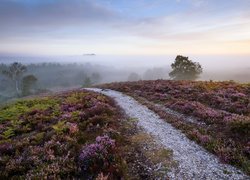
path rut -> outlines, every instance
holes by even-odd
[[[114,99],[117,103],[126,113],[129,117],[138,119],[138,126],[142,127],[146,132],[150,134],[155,138],[156,142],[168,149],[173,150],[173,159],[177,162],[178,166],[174,168],[167,172],[170,179],[205,179],[209,180],[222,179],[236,179],[234,180],[243,179],[250,179],[249,177],[236,168],[226,164],[220,163],[216,156],[208,152],[203,148],[187,138],[185,135],[175,128],[170,124],[163,120],[156,114],[150,110],[146,107],[140,104],[135,100],[133,98],[116,91],[110,90],[105,90],[94,88],[85,88],[88,90],[98,92],[108,96]]]

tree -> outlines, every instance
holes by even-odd
[[[90,77],[86,76],[88,77],[85,77],[83,87],[88,87],[92,85],[92,83]]]
[[[131,73],[128,77],[128,81],[136,81],[140,80],[140,76],[136,73]]]
[[[29,75],[25,76],[22,80],[22,95],[25,96],[29,95],[31,94],[31,90],[32,88],[35,84],[37,80],[37,78],[33,75]]]
[[[185,56],[178,55],[175,60],[175,62],[171,64],[172,69],[173,69],[169,74],[170,77],[174,80],[193,80],[197,79],[202,72],[202,68],[200,64],[197,62],[193,62],[193,61],[188,59],[188,57],[183,57]]]
[[[14,82],[15,82],[15,89],[18,96],[20,92],[20,81],[22,76],[27,70],[26,66],[22,65],[21,63],[15,62],[10,65],[10,66],[5,69],[7,70],[3,70],[2,73],[9,78]]]
[[[92,84],[96,84],[100,82],[101,81],[101,77],[99,73],[92,73],[91,78],[90,77]]]

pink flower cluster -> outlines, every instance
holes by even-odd
[[[213,109],[202,104],[198,102],[194,101],[179,100],[177,101],[166,103],[166,106],[170,108],[181,112],[185,114],[194,116],[204,121],[210,122],[211,123],[215,121],[221,120],[223,116],[223,112],[222,111]]]
[[[212,107],[228,111],[233,113],[242,114],[248,114],[250,111],[247,107],[249,104],[249,97],[248,97],[244,94],[235,90],[222,90],[222,89],[217,92],[208,92],[200,93],[198,96],[198,100]]]
[[[79,157],[79,161],[82,171],[87,171],[94,165],[101,166],[100,168],[108,165],[109,164],[109,160],[108,156],[112,156],[112,151],[114,150],[115,146],[115,140],[112,140],[109,136],[105,135],[103,136],[99,136],[96,138],[96,142],[92,144],[90,144],[84,147],[83,148],[81,152]]]
[[[72,112],[77,110],[81,110],[83,107],[83,105],[81,104],[63,104],[61,107],[61,111],[68,112]]]
[[[69,129],[69,133],[72,134],[74,134],[78,132],[79,130],[78,124],[77,123],[73,123],[67,122],[66,125],[67,125]]]

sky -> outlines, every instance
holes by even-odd
[[[182,54],[186,55],[190,54],[197,55],[250,55],[250,0],[0,0],[0,54],[23,55],[79,55],[87,53],[92,53],[104,55],[165,55]]]

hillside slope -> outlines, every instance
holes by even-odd
[[[96,92],[100,92],[115,99],[120,107],[122,107],[128,115],[132,118],[136,118],[138,122],[137,125],[142,127],[146,133],[153,135],[157,142],[165,148],[172,152],[173,161],[175,165],[168,167],[168,170],[164,170],[167,177],[171,179],[212,179],[216,180],[223,179],[247,179],[247,177],[240,171],[233,167],[219,162],[218,158],[216,156],[212,155],[195,143],[189,140],[185,136],[185,135],[163,120],[153,112],[130,97],[116,91],[108,90],[103,91],[100,89],[88,89]]]
[[[136,120],[128,118],[112,99],[98,93],[91,92],[84,90],[72,90],[74,91],[63,92],[42,97],[34,97],[27,99],[18,101],[11,104],[0,107],[0,179],[9,179],[11,178],[24,179],[123,179],[133,178],[135,179],[153,179],[166,177],[166,170],[162,171],[168,164],[171,155],[164,148],[157,146],[151,136],[146,134],[136,127]],[[162,164],[160,169],[158,164]]]
[[[62,93],[55,96],[22,100],[1,108],[0,115],[0,153],[0,178],[7,178],[13,177],[24,178],[35,178],[90,177],[99,173],[109,173],[112,178],[120,177],[122,173],[122,168],[120,168],[121,160],[119,153],[115,153],[119,144],[115,144],[115,139],[110,131],[112,128],[117,129],[118,125],[114,119],[119,119],[121,115],[119,111],[112,100],[101,95],[84,91],[70,91],[72,92]]]
[[[141,103],[145,105],[159,115],[163,119],[170,123],[175,127],[185,133],[188,138],[195,141],[220,158],[221,162],[228,163],[238,167],[248,174],[250,174],[250,88],[250,84],[239,84],[232,82],[201,82],[179,81],[155,80],[157,81],[143,81],[105,84],[98,87],[116,90],[127,94],[133,97]]]
[[[217,116],[210,117],[206,110],[208,105],[201,104],[198,108],[193,106],[191,111],[184,112],[171,106],[167,102],[176,103],[184,99],[166,92],[162,90],[165,82],[169,88],[169,83],[180,83],[178,90],[185,92],[185,88],[181,90],[181,84],[186,82],[156,81],[141,81],[132,83],[115,83],[102,86],[104,87],[118,89],[136,98],[138,102],[122,94],[117,95],[122,102],[117,101],[116,93],[105,90],[97,90],[98,93],[87,90],[74,90],[41,97],[33,97],[0,107],[0,178],[36,178],[41,179],[48,178],[52,179],[69,178],[99,179],[106,178],[111,179],[132,178],[136,179],[177,178],[200,178],[204,177],[216,179],[234,177],[238,179],[244,179],[244,175],[239,171],[229,166],[219,163],[217,159],[206,152],[175,129],[179,129],[193,140],[218,156],[224,162],[228,162],[239,167],[247,173],[249,166],[249,118],[248,109],[237,114],[227,111],[214,108],[212,112],[218,112],[222,117],[233,118],[223,124]],[[233,84],[233,88],[241,93],[238,99],[234,99],[237,104],[249,103],[249,86]],[[196,114],[197,110],[208,115],[200,117]],[[171,141],[179,139],[177,143]],[[188,98],[184,104],[189,103]],[[148,109],[140,104],[146,105]],[[189,91],[188,95],[193,96]],[[179,84],[174,84],[172,88]],[[105,94],[112,97],[101,95]],[[173,127],[167,124],[171,123]],[[224,96],[228,98],[232,96]]]

